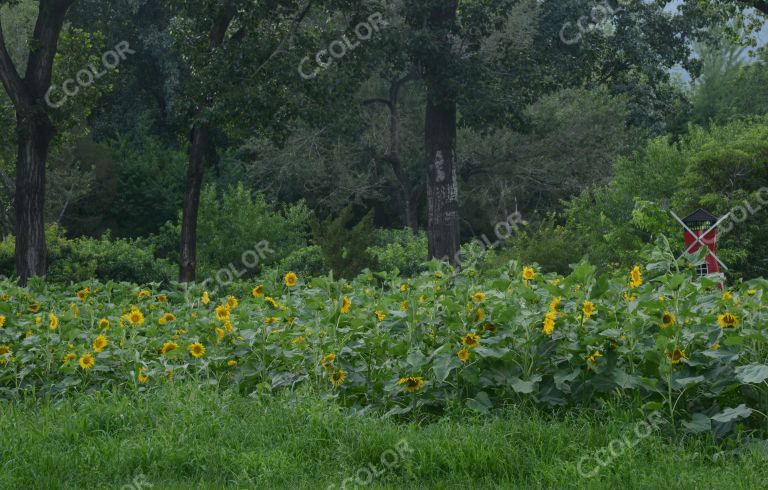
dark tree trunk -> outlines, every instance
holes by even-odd
[[[196,263],[197,225],[201,190],[205,167],[205,159],[209,146],[209,129],[203,126],[194,128],[191,133],[190,140],[191,145],[186,183],[185,198],[183,208],[180,248],[180,282],[193,282],[196,278]]]
[[[17,115],[17,126],[16,131],[18,142],[15,195],[16,241],[15,260],[20,284],[26,287],[29,277],[45,275],[47,266],[44,220],[45,181],[45,167],[50,145],[55,133],[45,101],[45,96],[50,87],[54,58],[57,51],[58,40],[67,12],[75,0],[40,0],[38,13],[25,74],[23,79],[10,57],[0,24],[0,80],[13,104]]]
[[[435,2],[429,10],[427,24],[432,33],[433,48],[428,59],[422,60],[427,92],[425,131],[425,141],[427,176],[428,222],[428,241],[429,257],[447,261],[456,266],[460,265],[458,254],[460,245],[456,149],[457,127],[457,93],[450,77],[454,75],[452,64],[454,60],[452,33],[456,26],[458,0]]]
[[[44,203],[46,183],[45,166],[49,148],[54,132],[47,120],[36,120],[32,117],[18,116],[17,121],[18,153],[17,162],[15,204],[16,232],[16,271],[20,278],[20,284],[25,287],[30,277],[45,275],[47,267],[44,215]]]
[[[454,265],[458,265],[459,235],[458,194],[458,186],[456,162],[456,137],[457,131],[456,106],[454,102],[435,103],[428,95],[428,99],[426,112],[425,143],[427,154],[428,241],[430,258],[444,259]]]

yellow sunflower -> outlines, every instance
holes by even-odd
[[[149,378],[150,377],[146,375],[146,370],[143,368],[141,368],[137,376],[137,379],[140,384],[144,384],[148,382]]]
[[[126,314],[123,318],[133,325],[142,325],[144,322],[144,315],[139,309],[134,307],[131,311]]]
[[[686,358],[686,355],[684,351],[678,348],[675,348],[673,352],[669,353],[667,353],[667,356],[670,360],[672,364],[679,364],[682,360]]]
[[[480,336],[474,333],[469,333],[461,338],[461,342],[464,346],[472,348],[477,347],[480,343]]]
[[[151,294],[149,290],[140,290],[137,294],[137,295],[139,299],[143,299],[148,298]]]
[[[293,287],[296,286],[298,280],[298,276],[293,272],[288,272],[284,277],[284,281],[285,285],[289,287]]]
[[[408,301],[404,301],[400,303],[400,307],[401,311],[407,312],[409,309],[409,305]]]
[[[201,299],[202,304],[208,306],[206,305],[210,304],[210,296],[208,292],[206,291],[205,291],[202,296]]]
[[[5,326],[6,320],[6,316],[4,315],[0,315],[0,328],[2,328]]]
[[[171,313],[166,313],[160,318],[159,322],[162,326],[177,319],[175,315]]]
[[[548,336],[552,334],[554,330],[557,316],[557,314],[555,311],[551,311],[545,314],[545,318],[543,328],[543,333]]]
[[[257,298],[265,296],[264,295],[264,286],[262,285],[257,285],[254,289],[253,287],[252,293],[253,297]]]
[[[522,276],[525,281],[531,281],[535,279],[536,273],[534,269],[530,267],[524,267],[523,270]]]
[[[99,353],[103,351],[106,347],[108,344],[108,339],[104,336],[99,334],[93,342],[92,345],[93,350],[97,353]]]
[[[40,311],[41,307],[38,303],[33,303],[28,306],[28,311],[32,313],[37,313]]]
[[[228,296],[227,299],[227,307],[231,309],[234,309],[238,307],[239,303],[238,299],[236,297],[232,296]]]
[[[59,323],[59,320],[55,313],[50,313],[49,316],[49,327],[51,331],[55,331],[58,327]]]
[[[82,301],[86,301],[90,294],[90,288],[86,287],[86,288],[79,290],[76,294],[78,298]]]
[[[411,393],[415,393],[419,391],[423,388],[424,383],[423,378],[410,376],[408,377],[403,377],[398,381],[398,385],[404,385],[407,392]]]
[[[335,361],[336,360],[336,356],[334,353],[330,353],[325,356],[321,359],[321,366],[325,369],[329,369]]]
[[[157,296],[157,301],[161,303],[165,303],[169,300],[168,299],[167,295],[162,294]]]
[[[99,322],[99,328],[103,329],[101,330],[104,331],[109,330],[110,326],[110,322],[106,318],[102,318]]]
[[[661,328],[667,328],[675,324],[676,322],[676,316],[672,313],[668,311],[666,311],[662,316]]]
[[[589,319],[592,315],[594,315],[597,310],[593,302],[586,300],[588,301],[584,301],[582,311],[585,318],[585,319]]]
[[[555,312],[557,312],[557,310],[560,306],[562,302],[562,298],[558,297],[556,297],[551,301],[550,306],[550,311]]]
[[[342,385],[346,378],[346,372],[343,370],[338,370],[331,374],[330,378],[330,382],[332,383],[334,387],[338,387]]]
[[[230,316],[230,311],[228,307],[224,305],[220,305],[215,308],[215,312],[216,316],[220,321],[224,321],[229,320]]]
[[[477,292],[472,295],[472,300],[477,303],[479,303],[485,300],[486,296],[487,295],[483,292]]]
[[[630,273],[630,286],[633,290],[639,287],[643,284],[642,272],[639,266],[635,266]]]
[[[485,313],[483,309],[482,308],[478,308],[475,312],[474,317],[474,321],[477,322],[482,322],[485,318]]]
[[[738,326],[740,322],[739,318],[734,314],[729,312],[726,313],[718,316],[718,323],[721,328],[734,328]]]
[[[376,310],[375,313],[376,318],[377,316],[378,321],[384,321],[386,317],[385,313],[379,310]]]
[[[64,356],[63,361],[64,364],[68,364],[68,363],[77,359],[77,355],[73,352],[69,352]]]
[[[217,341],[219,343],[223,340],[226,332],[225,330],[219,327],[216,327],[215,330]]]
[[[178,344],[174,342],[165,342],[162,346],[160,350],[160,355],[164,355],[178,348]]]
[[[349,297],[345,295],[342,299],[342,305],[340,309],[340,310],[342,314],[346,314],[350,311],[352,303]]]
[[[204,346],[200,342],[196,342],[190,345],[189,345],[188,349],[191,355],[197,359],[201,358],[205,354],[206,350]]]
[[[592,363],[594,363],[596,362],[598,358],[603,357],[603,356],[599,351],[595,351],[592,355],[587,357],[587,360]]]
[[[400,292],[407,292],[409,288],[408,284],[406,283],[402,283],[400,286]]]
[[[95,359],[92,354],[88,353],[79,358],[79,365],[83,370],[88,370],[94,367],[95,363]]]
[[[471,355],[470,351],[466,349],[460,349],[457,354],[457,356],[462,363],[465,363],[470,359]]]

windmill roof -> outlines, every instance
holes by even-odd
[[[690,222],[713,221],[717,221],[717,217],[714,216],[708,212],[701,208],[682,219],[686,223]]]

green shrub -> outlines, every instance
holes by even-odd
[[[311,245],[297,250],[293,252],[278,263],[277,266],[278,271],[284,273],[288,271],[292,271],[303,277],[315,277],[327,275],[330,270],[325,260],[321,247],[317,245]]]
[[[377,261],[380,269],[388,272],[399,271],[402,275],[413,276],[424,270],[426,259],[428,255],[428,245],[426,233],[422,232],[415,234],[409,229],[378,229],[374,235],[376,244],[368,248],[367,252]]]
[[[373,211],[368,213],[354,225],[351,225],[355,217],[352,207],[348,206],[337,217],[328,219],[322,223],[318,222],[313,223],[312,229],[314,238],[321,248],[326,262],[333,271],[336,277],[351,278],[356,276],[363,270],[376,268],[374,257],[369,252],[369,247],[374,246],[374,236]]]
[[[99,238],[84,237],[68,240],[62,227],[51,225],[46,228],[46,237],[48,252],[48,272],[46,276],[47,281],[57,283],[84,282],[95,278],[104,281],[121,281],[137,283],[166,282],[175,277],[175,267],[167,261],[156,258],[151,244],[138,240],[116,239],[107,234]],[[0,244],[0,274],[10,277],[15,276],[15,236],[7,236]]]

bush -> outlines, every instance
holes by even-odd
[[[289,255],[279,262],[276,269],[283,272],[292,271],[303,277],[308,277],[313,276],[317,277],[327,275],[330,270],[325,260],[321,247],[316,245],[310,245],[310,246],[299,249]]]
[[[376,244],[368,248],[367,252],[377,261],[380,269],[389,272],[398,271],[401,275],[414,276],[425,269],[425,261],[428,255],[428,245],[426,233],[422,232],[415,234],[409,229],[378,229],[374,235]]]
[[[47,281],[55,283],[64,283],[88,281],[95,278],[104,281],[121,281],[138,283],[167,282],[175,277],[175,266],[167,261],[155,257],[153,247],[149,244],[138,240],[116,239],[107,234],[98,239],[87,237],[72,239],[66,238],[64,229],[54,224],[46,228],[46,238],[48,250],[48,266]],[[15,276],[15,236],[7,236],[0,244],[0,274],[10,277]]]
[[[367,251],[374,243],[373,211],[368,213],[354,225],[351,224],[355,218],[353,208],[349,205],[335,218],[331,218],[322,223],[318,222],[313,223],[313,237],[320,246],[326,262],[333,271],[337,277],[352,278],[366,268],[371,269],[376,267],[374,257]]]
[[[242,278],[253,277],[266,267],[273,266],[296,251],[306,247],[311,211],[302,203],[275,208],[260,194],[252,195],[241,183],[220,193],[214,185],[208,185],[202,190],[198,222],[197,273],[199,278],[212,277],[218,270],[232,266],[238,271],[244,271]],[[166,223],[151,240],[161,255],[174,263],[178,263],[178,247],[181,227],[179,223]],[[251,260],[245,260],[244,253],[258,249],[267,251],[260,254],[257,266],[250,268]]]

